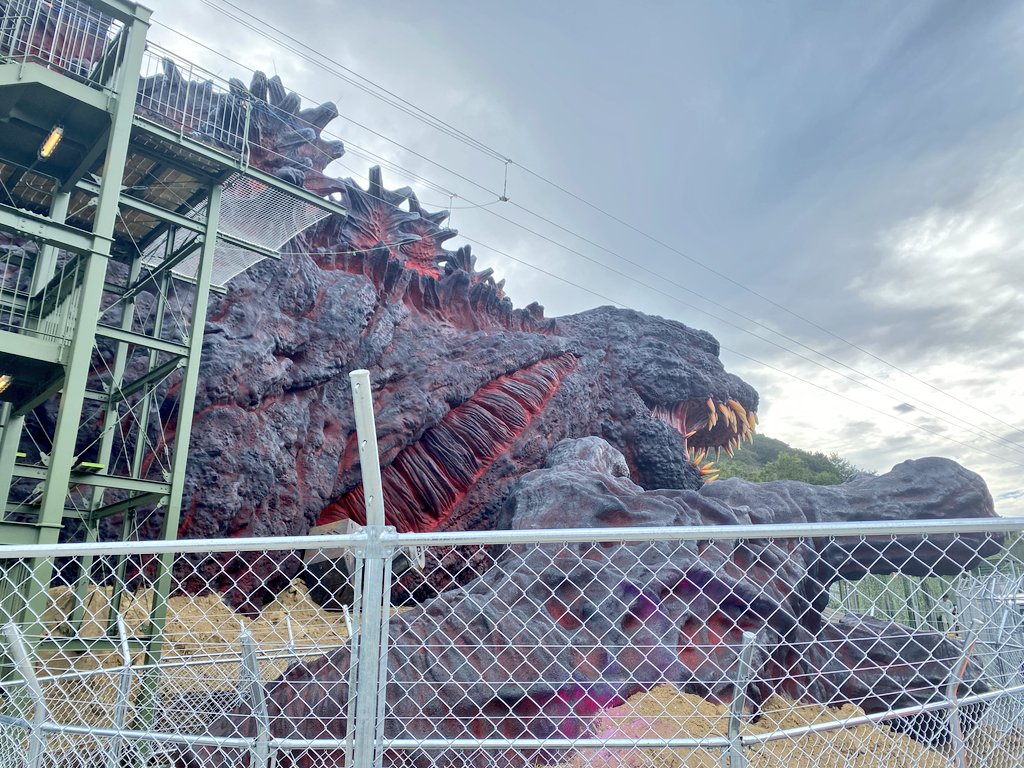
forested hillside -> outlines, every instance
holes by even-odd
[[[757,434],[751,444],[747,444],[731,458],[723,454],[717,465],[721,468],[719,479],[737,477],[756,482],[763,482],[783,479],[796,480],[821,485],[831,485],[844,482],[853,476],[866,472],[836,453],[810,452],[792,447],[783,441]]]

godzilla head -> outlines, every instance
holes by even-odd
[[[556,320],[555,332],[577,337],[582,345],[598,354],[587,371],[603,390],[600,398],[609,404],[600,435],[624,452],[634,480],[644,488],[694,488],[718,475],[712,464],[723,450],[730,454],[752,437],[757,425],[758,396],[755,390],[736,376],[726,372],[719,356],[719,343],[707,332],[690,328],[680,323],[630,310],[603,307]]]

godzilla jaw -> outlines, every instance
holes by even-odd
[[[756,411],[747,409],[735,399],[718,400],[709,397],[705,400],[681,400],[670,406],[656,405],[651,410],[652,416],[666,423],[678,432],[682,439],[684,455],[707,482],[717,479],[718,471],[711,459],[711,452],[715,451],[715,462],[719,459],[723,449],[730,457],[741,447],[744,440],[752,442],[758,422]]]

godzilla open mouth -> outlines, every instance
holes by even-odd
[[[684,454],[707,482],[717,479],[718,470],[710,459],[711,450],[715,450],[715,461],[719,459],[723,448],[730,457],[741,447],[744,440],[752,442],[758,422],[756,411],[747,409],[736,400],[716,401],[712,398],[704,400],[686,400],[669,407],[657,405],[652,408],[652,415],[674,428],[682,437]]]
[[[401,531],[429,531],[435,529],[465,496],[473,485],[529,426],[559,388],[564,377],[575,368],[578,358],[571,352],[536,362],[513,373],[500,376],[478,390],[464,402],[451,410],[435,425],[425,430],[421,438],[401,451],[381,473],[384,497],[387,501],[387,521]],[[324,508],[316,524],[323,525],[346,519],[365,524],[364,490],[359,486]]]

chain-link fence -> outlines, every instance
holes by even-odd
[[[414,534],[365,527],[346,535],[283,539],[64,545],[54,552],[7,548],[3,562],[3,704],[0,713],[0,765],[40,766],[428,766],[1019,766],[1024,760],[1024,573],[1016,521],[755,527],[655,528]],[[893,596],[884,590],[856,613],[837,594],[836,585],[902,573],[897,609],[937,602],[948,627],[892,620]],[[175,562],[169,598],[160,597],[160,563],[171,552]],[[33,581],[40,556],[54,559],[56,578],[46,585]],[[922,586],[940,576],[949,589],[939,596]]]

